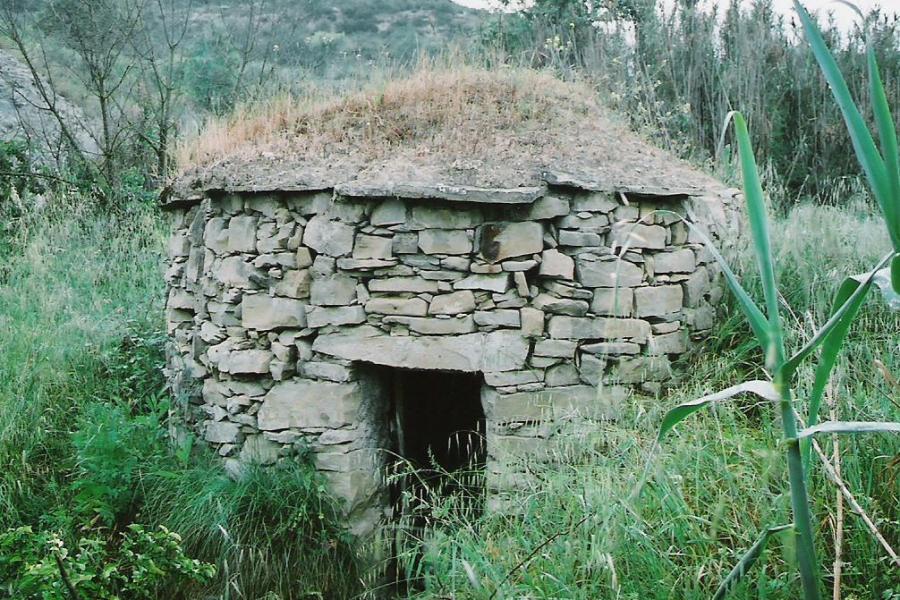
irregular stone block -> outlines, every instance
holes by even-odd
[[[661,252],[653,255],[653,269],[656,274],[679,273],[690,273],[694,271],[696,267],[696,262],[694,252],[689,249],[682,249],[671,252]]]
[[[559,220],[557,224],[560,229],[575,229],[581,231],[593,231],[599,233],[605,232],[609,224],[609,218],[605,215],[601,214],[585,213],[581,213],[568,215]]]
[[[520,316],[518,310],[506,309],[504,310],[476,311],[474,315],[474,320],[476,324],[485,327],[495,326],[500,327],[520,327]]]
[[[273,292],[277,295],[300,299],[310,297],[311,277],[308,269],[302,270],[290,270],[285,273],[282,279],[273,286]]]
[[[577,342],[562,340],[551,340],[540,340],[535,344],[534,351],[534,355],[538,356],[560,358],[573,358],[577,346]]]
[[[486,384],[495,387],[503,387],[527,384],[540,382],[542,379],[542,373],[537,370],[524,370],[522,371],[512,371],[496,373],[485,373],[484,375]]]
[[[392,277],[383,279],[371,279],[368,286],[369,291],[373,292],[392,293],[401,293],[405,292],[414,293],[438,293],[438,283],[435,281],[430,281],[417,277]]]
[[[567,215],[570,211],[570,202],[566,199],[556,196],[552,196],[548,195],[538,199],[529,206],[528,212],[526,218],[528,220],[546,220],[561,216]]]
[[[594,294],[590,309],[594,314],[626,317],[631,316],[633,311],[634,297],[633,288],[595,288]]]
[[[541,293],[533,300],[534,307],[541,310],[549,313],[573,316],[583,316],[587,314],[589,307],[587,301],[562,298],[558,298],[549,294]]]
[[[470,290],[462,290],[455,292],[436,296],[432,299],[428,309],[428,314],[435,315],[454,315],[473,312],[475,308],[475,301],[473,292]]]
[[[312,304],[320,306],[339,306],[351,304],[356,300],[356,291],[357,279],[352,277],[337,274],[335,275],[313,279],[311,283],[311,300]]]
[[[418,252],[418,235],[415,233],[399,233],[394,236],[392,244],[392,250],[394,254],[414,254]]]
[[[472,250],[472,241],[468,233],[463,230],[451,230],[429,229],[420,232],[418,236],[418,244],[420,249],[427,254],[449,254],[454,255],[469,254]]]
[[[384,322],[388,324],[399,324],[404,325],[414,332],[426,335],[456,335],[476,332],[475,322],[470,315],[463,318],[442,319],[423,317],[413,317],[389,316],[384,318]]]
[[[235,443],[240,440],[240,428],[238,424],[230,422],[224,421],[217,422],[213,421],[207,421],[203,439],[211,443],[218,443],[222,444]]]
[[[265,396],[257,416],[258,425],[261,430],[268,431],[296,428],[309,428],[320,427],[337,428],[356,423],[359,415],[359,408],[363,399],[363,391],[359,383],[339,383],[303,380],[294,380],[276,384]]]
[[[258,219],[256,217],[244,216],[237,216],[230,219],[228,230],[228,250],[232,252],[256,252],[256,231]]]
[[[406,208],[405,204],[401,201],[397,199],[387,199],[376,206],[373,211],[370,220],[371,223],[376,226],[385,226],[404,223],[407,219]]]
[[[620,406],[628,391],[616,386],[606,386],[599,388],[582,385],[552,388],[534,392],[524,392],[502,395],[487,387],[481,395],[487,418],[494,423],[529,421],[560,420],[576,417],[595,419],[615,419],[620,413]]]
[[[643,281],[644,275],[642,268],[623,260],[589,260],[579,257],[577,264],[578,279],[585,287],[615,287],[626,288],[638,285]]]
[[[615,380],[624,383],[641,383],[647,381],[663,381],[671,377],[671,368],[669,360],[664,354],[660,356],[645,356],[620,359],[617,367],[612,375]]]
[[[648,349],[651,354],[680,354],[686,352],[688,348],[688,340],[686,332],[680,331],[676,331],[672,333],[651,336],[648,345]]]
[[[545,377],[545,384],[549,387],[556,387],[574,385],[581,383],[576,367],[571,363],[558,364],[547,369]]]
[[[498,262],[508,258],[535,254],[541,252],[543,248],[543,228],[541,224],[536,222],[511,222],[509,223],[493,223],[482,226],[478,232],[480,243],[480,256],[490,262]]]
[[[319,328],[331,325],[336,326],[362,323],[366,321],[366,316],[363,306],[355,306],[327,307],[317,307],[315,306],[307,308],[307,326],[311,328]]]
[[[528,355],[529,342],[516,332],[497,331],[489,333],[476,333],[457,336],[386,336],[362,337],[357,332],[319,335],[313,345],[314,351],[348,360],[357,360],[387,366],[405,368],[473,372],[522,370]]]
[[[681,310],[683,306],[683,293],[681,285],[665,285],[661,286],[642,287],[634,289],[635,303],[635,313],[636,317],[663,316],[675,313]]]
[[[504,293],[509,289],[510,283],[510,275],[506,273],[498,274],[474,274],[453,283],[453,288],[457,290],[484,290],[499,293]]]
[[[434,228],[441,229],[468,229],[473,228],[482,222],[483,218],[479,210],[471,208],[460,210],[455,207],[443,207],[424,205],[414,205],[412,209],[412,215],[406,225],[412,230],[422,230]]]
[[[627,245],[630,248],[639,249],[656,249],[661,250],[665,248],[666,244],[666,228],[658,225],[649,225],[625,223],[617,223],[613,225],[611,236],[611,241],[620,247]]]
[[[244,295],[241,305],[242,327],[263,331],[286,328],[306,328],[306,316],[304,304],[298,300],[269,296],[261,294]]]
[[[280,445],[267,439],[262,435],[253,435],[246,438],[242,446],[240,454],[240,459],[242,463],[260,465],[270,465],[275,463],[279,457]]]
[[[423,300],[419,298],[403,298],[384,297],[380,298],[373,298],[366,302],[365,308],[366,313],[372,314],[395,315],[418,316],[425,316],[427,313],[428,304]]]
[[[609,194],[600,192],[593,192],[591,193],[579,193],[574,196],[572,202],[572,211],[575,212],[585,211],[607,213],[614,211],[619,206],[619,202]]]
[[[220,282],[229,287],[234,287],[244,289],[248,289],[254,287],[253,280],[262,278],[262,273],[251,264],[246,261],[240,256],[230,256],[221,260],[221,262],[213,272],[213,277]]]
[[[258,374],[264,374],[269,372],[269,367],[274,355],[270,352],[265,350],[254,350],[239,350],[230,352],[219,361],[219,371],[237,375]]]
[[[393,242],[391,237],[386,237],[358,234],[352,252],[353,259],[387,259],[392,257],[392,246]]]
[[[609,339],[628,338],[638,343],[645,343],[650,333],[650,323],[639,319],[598,317],[594,318],[583,318],[563,316],[552,316],[549,321],[548,330],[551,337],[563,339]]]
[[[600,342],[598,343],[586,344],[581,346],[581,350],[590,354],[607,355],[636,354],[640,353],[640,348],[639,344],[630,342]]]
[[[311,218],[304,229],[303,244],[323,254],[334,257],[346,256],[352,252],[354,238],[354,230],[352,226],[338,221],[331,221],[323,215],[318,215]]]
[[[585,232],[566,230],[560,230],[558,234],[558,241],[561,246],[576,247],[599,247],[603,245],[603,239],[599,234],[591,232]]]
[[[572,258],[554,249],[547,249],[542,252],[542,261],[539,270],[539,275],[552,278],[559,278],[571,280],[574,279],[575,263]]]
[[[682,283],[683,288],[685,305],[691,307],[695,307],[699,305],[710,288],[710,279],[706,267],[701,266],[694,272],[689,277],[686,281]]]
[[[301,364],[301,373],[305,378],[322,379],[338,383],[342,383],[350,381],[353,377],[352,371],[348,368],[344,366],[332,363],[321,361],[308,361]]]
[[[544,312],[535,308],[524,307],[520,309],[521,331],[523,336],[530,337],[539,337],[543,335],[544,327]]]
[[[226,218],[216,217],[210,219],[206,224],[204,232],[204,238],[205,246],[216,254],[222,254],[228,251],[229,237]]]

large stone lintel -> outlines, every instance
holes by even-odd
[[[368,183],[361,180],[335,185],[335,192],[340,195],[350,197],[362,197],[385,198],[395,197],[409,199],[439,199],[451,201],[490,204],[530,204],[544,195],[546,190],[542,187],[494,188],[428,183]]]
[[[489,333],[477,333],[454,336],[387,336],[363,337],[353,333],[340,333],[320,335],[313,344],[314,351],[346,360],[359,361],[385,366],[414,369],[471,372],[511,371],[524,368],[529,349],[529,341],[515,332],[498,331]]]

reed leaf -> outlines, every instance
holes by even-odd
[[[685,418],[704,407],[748,393],[753,394],[769,402],[777,402],[780,398],[772,382],[761,380],[751,380],[730,387],[716,393],[704,396],[700,398],[682,403],[668,411],[664,417],[658,434],[657,439],[661,441],[668,432]]]
[[[888,181],[889,194],[884,200],[882,204],[885,219],[895,250],[900,252],[900,159],[896,131],[877,63],[871,42],[868,43],[867,57],[874,116],[879,135]]]
[[[757,540],[747,551],[719,586],[712,600],[723,600],[732,589],[749,570],[756,561],[761,555],[765,548],[770,537],[774,534],[794,527],[789,524],[766,529]]]
[[[821,433],[830,434],[852,434],[875,433],[900,433],[900,422],[856,422],[828,421],[814,426],[805,428],[798,433],[798,439],[808,438]]]

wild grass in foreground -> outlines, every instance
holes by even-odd
[[[201,445],[174,448],[166,434],[168,399],[163,387],[162,278],[161,256],[165,228],[154,208],[133,206],[128,213],[106,214],[84,208],[89,202],[82,198],[56,198],[42,210],[22,213],[5,243],[0,288],[0,598],[167,598],[262,598],[352,597],[358,586],[354,560],[322,482],[303,457],[280,468],[249,471],[242,481],[232,481]]]
[[[665,410],[676,404],[760,375],[761,352],[748,343],[753,335],[730,304],[722,327],[681,367],[686,378],[666,398],[636,400],[627,405],[622,420],[573,440],[566,460],[550,468],[534,466],[535,479],[524,514],[518,516],[488,515],[478,520],[456,519],[447,507],[436,506],[435,515],[445,515],[428,537],[421,565],[423,597],[526,598],[708,599],[763,528],[790,521],[791,506],[778,417],[771,404],[747,401],[693,416],[689,427],[677,428],[651,464],[646,485],[637,499],[629,499],[641,477]],[[809,339],[813,323],[823,323],[830,311],[836,273],[866,269],[890,248],[883,224],[864,204],[849,202],[846,209],[802,205],[772,225],[774,251],[782,293],[793,309],[784,325],[789,343]],[[837,420],[852,415],[859,420],[890,421],[900,415],[900,390],[883,373],[900,373],[900,351],[896,334],[900,329],[900,317],[875,301],[865,305],[849,336],[831,396]],[[892,546],[900,547],[900,441],[895,437],[872,435],[841,439],[841,473],[845,482]],[[900,599],[900,575],[858,517],[848,511],[843,517],[843,598]],[[729,597],[747,599],[794,599],[801,594],[790,533],[774,534],[770,548]],[[827,573],[834,558],[835,488],[813,462],[809,488],[821,571]],[[813,383],[813,369],[807,365],[798,372],[798,398],[803,399]],[[747,252],[739,258],[739,272],[751,269],[753,258]],[[823,439],[823,451],[830,456],[831,440]]]

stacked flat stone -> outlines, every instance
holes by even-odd
[[[487,479],[494,505],[501,506],[521,481],[529,460],[552,460],[561,424],[586,424],[615,417],[626,398],[633,393],[656,394],[672,376],[671,361],[713,326],[716,304],[722,296],[717,267],[699,239],[677,216],[655,212],[662,208],[685,216],[715,240],[735,229],[730,210],[735,193],[657,195],[587,191],[565,182],[547,187],[472,193],[415,187],[268,193],[209,193],[172,207],[174,230],[169,246],[167,317],[172,341],[167,369],[174,393],[185,401],[193,427],[237,470],[242,463],[270,464],[307,447],[345,505],[356,533],[370,531],[386,510],[382,472],[387,437],[389,394],[373,366],[483,373],[482,401],[487,421]]]

